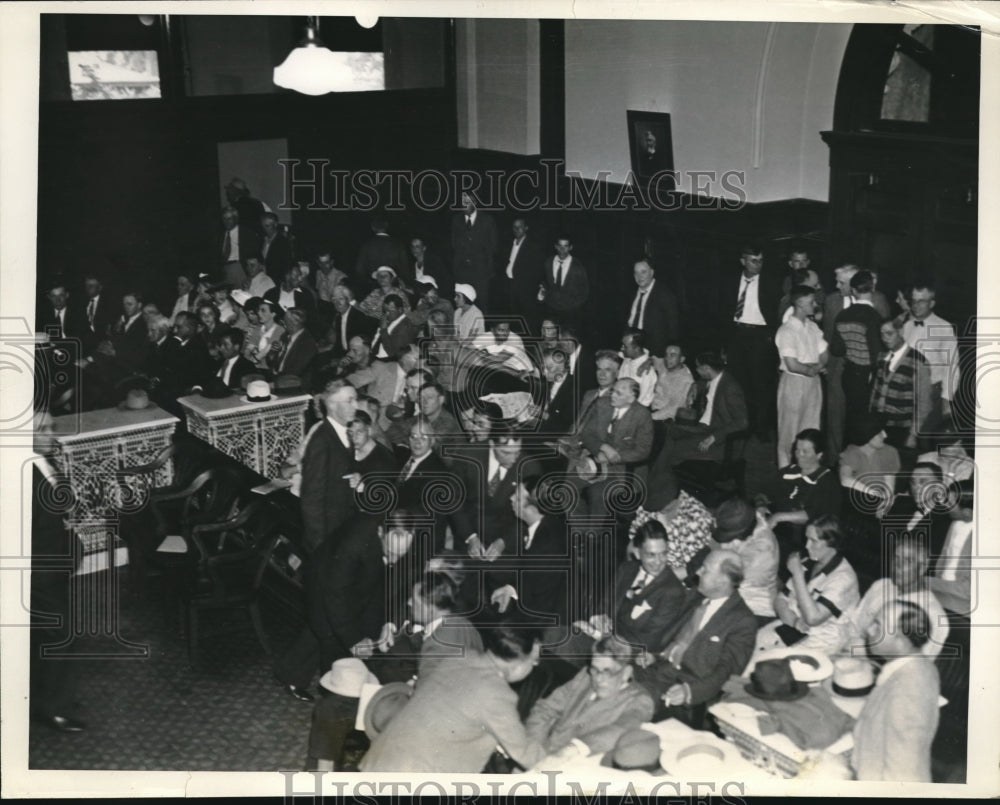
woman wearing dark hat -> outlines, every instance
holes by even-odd
[[[897,449],[885,443],[886,435],[881,417],[875,413],[866,413],[856,419],[851,436],[851,443],[840,455],[839,478],[843,487],[881,500],[875,516],[881,517],[892,503],[896,476],[900,469],[900,458]]]
[[[776,539],[762,515],[758,514],[749,502],[741,498],[733,498],[720,504],[715,513],[715,526],[712,536],[715,546],[736,552],[742,559],[745,576],[739,588],[740,595],[762,626],[776,617],[773,602],[778,586],[779,547]]]

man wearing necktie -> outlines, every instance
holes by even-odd
[[[706,706],[720,693],[722,686],[731,676],[741,674],[753,652],[757,630],[756,619],[737,590],[743,578],[742,558],[732,551],[717,549],[709,553],[699,571],[698,591],[702,597],[680,622],[681,626],[655,661],[637,671],[636,678],[652,695],[658,706],[654,721],[673,716],[697,730],[701,728]]]
[[[543,274],[543,283],[538,292],[538,300],[544,303],[546,314],[556,323],[568,325],[578,331],[582,323],[584,310],[589,296],[589,283],[587,269],[572,253],[573,245],[568,234],[560,234],[555,241],[555,256],[546,262]]]
[[[638,500],[639,492],[634,487],[636,476],[645,477],[644,463],[649,457],[653,440],[653,426],[650,411],[638,402],[639,383],[631,378],[620,378],[613,384],[610,395],[611,416],[603,432],[598,432],[603,422],[591,419],[588,429],[582,434],[581,460],[585,462],[590,459],[596,467],[596,475],[587,480],[586,475],[574,477],[574,483],[582,490],[587,512],[594,517],[627,512],[610,511],[605,496],[611,484],[632,490],[627,497]]]
[[[901,330],[901,321],[897,319],[884,322],[880,328],[882,342],[886,349],[879,357],[871,393],[870,410],[882,416],[885,423],[886,442],[899,449],[912,449],[916,447],[918,435],[927,417],[931,414],[933,402],[932,385],[932,371],[925,356],[905,342]]]
[[[643,330],[646,345],[654,359],[662,358],[667,345],[676,340],[679,334],[679,314],[676,297],[662,280],[658,280],[653,267],[647,259],[634,263],[633,276],[637,287],[627,312],[626,325],[630,328]]]
[[[60,281],[52,282],[46,295],[47,304],[42,309],[37,322],[37,330],[44,333],[48,333],[55,339],[78,337],[84,334],[82,331],[87,325],[78,326],[76,317],[68,304],[70,295],[65,284]]]
[[[761,247],[749,245],[742,248],[740,262],[743,270],[730,282],[721,283],[724,295],[720,302],[720,310],[729,334],[727,353],[727,366],[745,393],[749,419],[749,430],[763,439],[769,439],[775,428],[776,420],[776,385],[778,361],[773,339],[777,325],[777,311],[780,294],[780,278],[763,271],[764,259]]]
[[[475,288],[478,306],[489,313],[489,291],[493,274],[497,235],[494,221],[490,215],[479,210],[475,201],[469,193],[463,193],[461,199],[463,210],[453,218],[451,233],[451,242],[453,253],[453,270],[455,283],[470,284]]]

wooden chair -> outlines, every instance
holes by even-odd
[[[189,588],[184,600],[187,641],[190,665],[196,666],[201,617],[203,612],[236,609],[246,611],[259,641],[266,654],[271,654],[270,645],[261,620],[258,602],[265,573],[272,564],[275,549],[281,538],[281,523],[276,511],[267,501],[259,499],[226,520],[215,523],[204,523],[194,526],[191,532],[191,541],[198,554],[199,573],[197,587]]]
[[[695,496],[711,509],[729,497],[745,495],[746,458],[745,453],[750,434],[748,430],[741,430],[728,435],[725,444],[723,462],[696,460],[685,461],[677,465],[674,469],[680,487]]]

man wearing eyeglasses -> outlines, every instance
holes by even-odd
[[[635,648],[608,635],[596,643],[588,666],[546,698],[536,703],[526,722],[528,737],[542,744],[548,753],[591,755],[609,751],[624,732],[637,728],[653,716],[653,701],[649,694],[632,679]]]

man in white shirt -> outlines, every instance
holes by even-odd
[[[658,373],[651,404],[653,421],[672,420],[680,407],[686,407],[689,393],[694,383],[694,377],[685,362],[682,347],[676,343],[667,346],[664,355],[663,371]]]
[[[936,291],[930,283],[918,283],[912,287],[908,301],[901,294],[896,298],[905,311],[902,317],[902,335],[907,344],[922,353],[930,364],[932,391],[932,409],[925,421],[925,427],[932,433],[940,427],[942,419],[950,417],[952,401],[959,382],[958,346],[954,328],[951,324],[933,312],[936,302]]]
[[[621,350],[623,360],[618,373],[618,379],[631,378],[636,380],[639,384],[640,390],[638,401],[641,405],[649,407],[653,400],[657,379],[657,373],[652,366],[649,350],[645,348],[643,331],[633,328],[628,328],[622,337]]]
[[[263,261],[259,257],[251,256],[245,260],[246,269],[249,279],[243,283],[243,288],[253,297],[263,298],[266,292],[275,287],[274,281],[267,275]]]
[[[522,339],[518,334],[512,332],[510,322],[505,320],[498,320],[491,323],[490,332],[481,334],[475,337],[472,344],[473,348],[481,350],[491,357],[491,361],[517,374],[537,374],[537,371],[525,352]]]
[[[790,294],[794,313],[777,331],[775,341],[781,361],[781,375],[777,395],[778,438],[777,447],[778,467],[790,465],[796,434],[806,429],[819,427],[822,404],[822,386],[819,376],[825,367],[827,358],[827,344],[818,326],[809,318],[815,310],[815,290],[807,285],[793,286]]]
[[[253,243],[245,241],[251,240],[249,229],[239,226],[239,215],[234,207],[227,206],[222,211],[223,231],[221,247],[222,265],[222,280],[228,282],[235,287],[241,287],[246,277],[241,261],[259,250],[259,240],[254,239]]]

